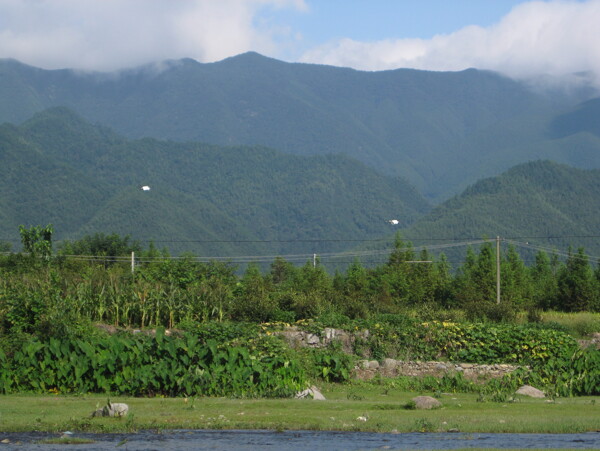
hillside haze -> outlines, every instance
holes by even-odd
[[[284,63],[252,52],[214,63],[203,64],[186,59],[109,74],[85,73],[68,70],[41,70],[10,60],[0,61],[0,120],[19,124],[38,112],[52,106],[67,106],[91,122],[106,125],[130,139],[149,137],[180,142],[197,141],[220,145],[266,146],[295,155],[321,155],[344,154],[386,174],[405,178],[430,200],[439,201],[450,197],[482,177],[496,175],[514,165],[536,159],[550,159],[578,167],[600,167],[600,138],[597,134],[597,101],[581,106],[534,92],[519,83],[494,73],[472,69],[460,72],[430,72],[404,69],[379,72],[365,72],[321,65]],[[585,127],[572,126],[583,122]]]
[[[407,225],[429,210],[429,204],[409,184],[397,178],[382,175],[363,164],[342,155],[314,156],[295,156],[262,147],[223,147],[194,143],[177,143],[151,139],[129,140],[104,127],[93,126],[67,108],[55,108],[37,114],[19,126],[5,124],[0,127],[0,188],[3,195],[0,203],[1,237],[18,243],[18,225],[54,224],[57,239],[72,239],[97,232],[126,234],[140,240],[154,240],[159,247],[166,246],[173,251],[191,251],[204,256],[247,255],[254,252],[266,255],[295,252],[321,252],[348,248],[348,241],[379,237],[391,231],[388,219],[399,217],[403,225]],[[151,192],[141,191],[141,185],[151,185]]]

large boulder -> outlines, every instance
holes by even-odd
[[[527,385],[522,385],[516,392],[516,394],[527,396],[535,398],[545,398],[545,393],[540,390],[534,387]]]
[[[412,399],[415,404],[415,409],[433,409],[438,408],[442,406],[441,402],[434,398],[429,396],[419,396]]]

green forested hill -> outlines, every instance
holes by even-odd
[[[153,137],[181,142],[198,141],[221,145],[267,146],[288,153],[302,155],[345,154],[387,174],[404,177],[427,197],[437,201],[448,198],[482,177],[496,175],[514,165],[535,159],[551,159],[579,167],[600,167],[600,138],[589,128],[569,127],[573,105],[535,93],[522,84],[496,74],[472,69],[456,73],[407,70],[368,72],[318,65],[284,63],[252,52],[214,63],[203,64],[190,60],[173,61],[111,74],[84,73],[67,70],[44,70],[30,67],[11,60],[0,60],[0,120],[20,124],[36,112],[52,106],[68,106],[91,122],[103,124],[130,138]],[[593,108],[576,108],[577,124],[587,121],[597,124]]]
[[[57,239],[75,238],[97,232],[127,234],[142,240],[154,239],[159,247],[165,245],[175,252],[187,250],[207,256],[236,255],[323,251],[346,248],[347,243],[321,242],[318,249],[309,248],[304,240],[348,240],[378,237],[390,230],[387,219],[400,216],[407,225],[429,209],[427,202],[409,185],[400,179],[381,175],[363,164],[344,156],[296,156],[261,147],[221,147],[196,143],[176,143],[151,139],[127,140],[104,128],[92,126],[67,108],[56,108],[38,114],[18,127],[7,124],[0,127],[0,217],[3,221],[0,239],[18,240],[17,226],[54,223]],[[152,189],[148,193],[139,189],[148,184]]]
[[[468,187],[462,194],[447,201],[433,210],[406,230],[405,235],[421,244],[421,239],[442,238],[494,238],[498,236],[555,248],[565,251],[570,244],[575,248],[582,246],[593,255],[600,255],[600,234],[598,230],[600,219],[600,170],[582,170],[548,161],[534,161],[514,167],[499,176],[482,180]]]

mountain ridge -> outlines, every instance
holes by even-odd
[[[128,140],[101,126],[90,125],[74,112],[62,107],[39,113],[19,126],[7,124],[0,126],[0,153],[3,165],[0,169],[0,189],[4,194],[0,214],[13,220],[3,226],[2,234],[16,243],[17,226],[54,223],[58,240],[76,238],[95,232],[118,233],[139,239],[190,244],[191,248],[176,244],[172,246],[175,252],[186,250],[213,255],[265,251],[280,253],[300,250],[299,241],[329,239],[323,250],[340,248],[339,240],[377,237],[389,230],[388,217],[402,211],[404,223],[409,223],[428,210],[429,206],[413,187],[400,179],[382,175],[363,164],[343,155],[303,156],[285,154],[272,149],[256,147],[223,147],[198,143],[177,143],[152,139]],[[150,184],[152,191],[143,193],[139,187]],[[269,242],[269,250],[257,243]]]
[[[548,158],[580,167],[600,167],[600,148],[595,140],[580,141],[575,152],[568,152],[573,133],[558,135],[551,132],[555,119],[577,107],[536,93],[525,85],[492,72],[470,69],[458,72],[430,72],[407,69],[373,72],[302,63],[287,63],[254,53],[247,53],[213,63],[201,63],[188,59],[171,61],[110,73],[83,73],[65,69],[50,71],[0,60],[0,122],[22,123],[34,113],[53,106],[68,106],[90,122],[104,125],[131,139],[150,137],[180,142],[197,141],[220,145],[257,145],[299,155],[328,154],[345,154],[389,175],[404,177],[431,200],[438,202],[450,197],[481,177],[496,175],[514,165],[531,159]],[[501,139],[485,139],[496,135]]]

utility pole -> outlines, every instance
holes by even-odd
[[[135,254],[132,250],[131,257],[131,270],[132,274],[134,273],[135,269]]]
[[[497,299],[496,301],[499,305],[501,300],[500,281],[500,238],[501,237],[497,236],[496,241],[496,288]]]
[[[314,253],[313,256],[313,268],[316,268],[316,253]]]

